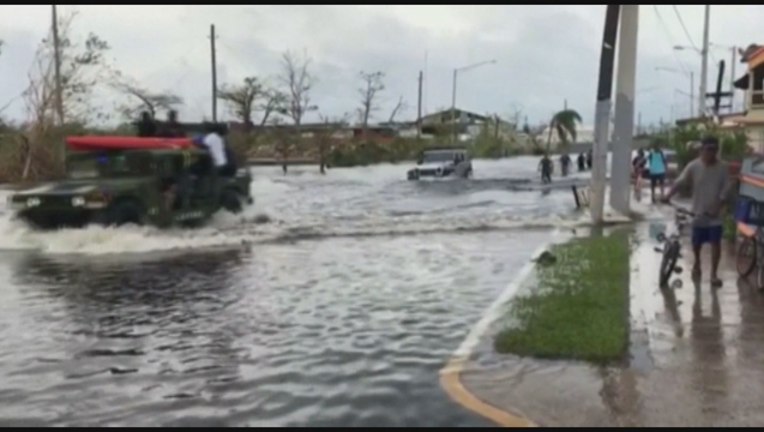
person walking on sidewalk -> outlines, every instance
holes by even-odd
[[[722,208],[728,198],[729,184],[728,165],[718,158],[719,139],[713,137],[706,137],[701,142],[701,152],[698,158],[687,165],[670,189],[668,194],[661,198],[667,204],[682,186],[689,185],[692,189],[692,206],[691,210],[695,215],[692,225],[692,242],[694,257],[694,263],[692,272],[693,278],[699,279],[701,275],[701,260],[700,255],[702,247],[705,243],[710,243],[712,251],[711,283],[713,287],[720,287],[723,283],[718,277],[718,269],[721,256],[721,242],[723,230],[723,223],[721,214]]]
[[[664,189],[667,163],[665,156],[658,142],[655,142],[648,156],[648,163],[650,175],[651,189],[651,193],[652,203],[656,202],[655,190],[656,186],[660,187],[661,196],[664,196]]]

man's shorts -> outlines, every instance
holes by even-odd
[[[660,186],[664,185],[665,179],[665,173],[662,173],[658,174],[650,174],[651,185],[654,187],[655,186],[659,184]]]
[[[717,244],[721,242],[723,232],[723,228],[720,224],[716,226],[702,227],[693,227],[692,232],[692,241],[693,245],[697,246],[702,245],[706,243]]]

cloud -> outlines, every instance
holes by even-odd
[[[323,114],[332,116],[357,110],[360,71],[385,71],[386,86],[376,120],[384,120],[401,95],[412,106],[403,116],[412,118],[416,115],[417,79],[420,70],[426,71],[425,112],[451,105],[453,68],[493,59],[498,62],[458,74],[457,106],[477,112],[511,115],[519,106],[532,123],[545,121],[566,103],[581,112],[586,124],[592,121],[605,6],[422,6],[382,5],[356,6],[78,6],[77,32],[82,36],[92,30],[112,45],[110,56],[116,66],[151,89],[177,91],[187,102],[180,115],[193,120],[211,116],[210,23],[217,25],[218,83],[235,83],[252,74],[275,82],[284,50],[305,51],[313,58],[312,70],[318,80],[312,96]],[[672,45],[690,44],[671,6],[656,6],[645,5],[641,9],[637,89],[637,107],[645,124],[688,114],[690,99],[676,90],[689,91],[688,79],[680,74],[655,71],[657,67],[692,70],[698,83],[700,57],[692,51],[673,52]],[[50,6],[0,6],[0,38],[6,41],[0,60],[0,107],[23,90],[35,45],[46,33],[50,20]],[[713,6],[711,41],[720,44],[748,45],[758,26],[757,18],[764,9],[759,6]],[[703,6],[679,6],[679,10],[695,45],[701,43]],[[715,49],[708,82],[715,82],[715,61],[729,58],[729,51]],[[22,117],[23,106],[15,103],[6,114]],[[224,107],[219,104],[220,116],[228,115]],[[73,7],[59,6],[63,13]]]

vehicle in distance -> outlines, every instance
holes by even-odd
[[[409,180],[418,180],[422,178],[444,178],[448,177],[467,178],[472,175],[472,167],[471,160],[466,149],[462,148],[451,148],[447,149],[430,149],[423,151],[417,163],[417,167],[409,170],[407,176]]]

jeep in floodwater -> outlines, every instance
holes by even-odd
[[[467,150],[463,148],[444,148],[442,149],[429,149],[423,151],[417,163],[418,166],[408,171],[407,176],[408,180],[418,180],[425,177],[438,178],[450,177],[467,178],[472,175],[472,165]]]
[[[8,197],[8,204],[19,218],[40,229],[53,229],[65,227],[83,227],[90,224],[106,225],[143,224],[160,227],[200,225],[221,209],[237,214],[254,201],[250,195],[251,174],[245,169],[240,169],[231,177],[219,176],[213,166],[209,152],[193,147],[191,140],[181,139],[173,140],[150,138],[116,137],[71,137],[67,141],[66,178],[21,191]]]

